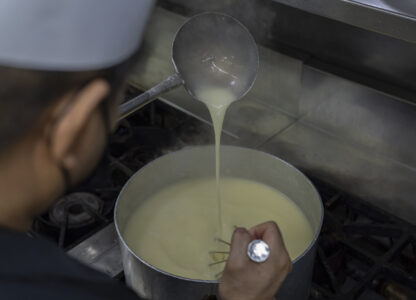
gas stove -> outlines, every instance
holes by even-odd
[[[157,100],[121,122],[117,130],[110,138],[110,146],[94,174],[75,189],[59,199],[45,214],[36,220],[31,231],[32,235],[41,235],[53,241],[70,255],[90,266],[106,273],[111,277],[122,278],[123,274],[120,251],[113,223],[113,210],[117,196],[126,181],[138,170],[149,162],[166,153],[194,145],[212,144],[214,140],[212,126]],[[317,178],[311,178],[321,195],[325,209],[324,225],[318,241],[318,249],[310,298],[319,300],[328,299],[416,299],[416,227],[388,213],[368,204],[365,200],[356,198],[321,181]],[[128,97],[139,93],[133,87],[128,90]]]
[[[318,242],[318,248],[311,293],[311,299],[360,299],[364,300],[389,299],[416,299],[416,227],[388,213],[368,204],[364,200],[355,198],[320,181],[312,178],[312,180],[320,193],[324,204],[325,211],[324,224]]]

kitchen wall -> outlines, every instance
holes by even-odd
[[[226,143],[255,148],[272,153],[290,162],[309,174],[318,177],[412,222],[416,223],[416,156],[414,149],[416,142],[416,105],[342,78],[313,68],[299,60],[259,46],[260,60],[259,75],[253,88],[245,98],[230,107],[224,126]],[[148,33],[142,48],[141,58],[134,74],[131,78],[131,83],[140,89],[146,89],[162,80],[174,71],[170,56],[174,34],[186,18],[160,8],[157,8],[150,22]],[[211,121],[206,108],[200,103],[190,97],[182,87],[163,95],[163,100],[207,122]]]
[[[237,18],[246,25],[260,44],[301,59],[320,68],[386,92],[415,102],[416,86],[416,23],[416,15],[410,16],[416,9],[415,0],[316,0],[312,1],[296,0],[159,0],[159,5],[184,15],[189,16],[205,11],[222,11]]]

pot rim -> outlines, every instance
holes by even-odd
[[[220,280],[209,280],[193,279],[179,276],[160,269],[147,262],[138,255],[129,247],[121,233],[117,220],[117,216],[118,206],[124,192],[124,191],[137,174],[144,171],[148,168],[151,168],[154,163],[160,159],[182,151],[191,151],[195,149],[209,148],[213,148],[213,145],[205,145],[203,146],[198,146],[188,147],[168,153],[153,160],[140,169],[130,177],[121,190],[116,200],[114,212],[114,222],[117,234],[120,241],[129,252],[132,255],[142,263],[156,271],[173,278],[192,282],[212,284],[218,284]],[[221,145],[221,148],[238,149],[246,151],[259,152],[288,166],[292,168],[306,179],[307,183],[311,186],[318,196],[321,214],[318,227],[314,234],[314,238],[306,249],[296,258],[291,262],[294,264],[305,256],[314,246],[318,238],[322,228],[324,215],[324,209],[321,196],[314,185],[306,175],[291,164],[280,158],[272,154],[255,149],[244,147],[225,145]]]

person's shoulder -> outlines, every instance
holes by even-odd
[[[0,229],[0,244],[5,246],[0,247],[0,266],[1,264],[0,274],[7,274],[10,276],[69,276],[82,277],[86,279],[93,278],[105,280],[109,278],[101,273],[91,269],[68,256],[64,251],[49,241],[43,238],[33,238],[24,233]]]
[[[138,299],[133,292],[124,285],[100,272],[94,270],[69,257],[66,253],[51,243],[42,239],[31,238],[25,234],[0,229],[0,269],[0,294],[8,299],[90,299]]]

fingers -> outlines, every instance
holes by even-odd
[[[244,228],[237,228],[234,232],[232,237],[230,255],[227,264],[234,266],[240,266],[249,260],[247,255],[247,251],[248,245],[251,241],[253,239],[249,232]]]
[[[255,226],[250,229],[249,232],[257,239],[262,239],[266,236],[275,235],[277,231],[279,231],[279,229],[277,225],[274,221],[270,221]],[[280,232],[279,232],[276,234],[280,234]]]
[[[249,230],[250,234],[257,239],[261,239],[268,243],[270,247],[272,255],[277,266],[281,272],[282,278],[284,279],[288,273],[290,273],[292,269],[292,263],[286,248],[284,244],[283,238],[279,228],[275,222],[270,221],[265,223],[258,225],[254,227]]]
[[[283,250],[286,251],[285,248],[283,239],[280,231],[276,223],[272,221],[268,221],[270,222],[263,223],[259,225],[255,226],[249,230],[249,233],[256,239],[260,239],[265,241],[271,248],[276,250],[279,252]]]
[[[234,232],[232,238],[230,254],[227,265],[237,268],[246,264],[249,260],[247,253],[248,244],[254,239],[262,239],[269,245],[274,263],[278,263],[279,266],[290,271],[291,267],[291,263],[289,255],[287,251],[280,231],[276,223],[272,221],[255,226],[248,231],[244,228],[237,228]]]

